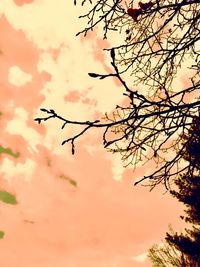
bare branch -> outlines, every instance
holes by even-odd
[[[103,38],[107,38],[108,32],[114,30],[119,34],[124,32],[127,36],[123,43],[115,47],[104,49],[110,52],[112,73],[100,74],[92,72],[88,74],[91,78],[105,79],[111,77],[118,80],[124,90],[124,95],[129,101],[128,105],[122,107],[118,105],[111,115],[105,114],[105,117],[95,121],[74,121],[66,119],[59,115],[53,110],[41,109],[41,111],[47,113],[46,117],[34,119],[39,123],[53,118],[62,121],[62,130],[66,125],[70,126],[78,125],[82,127],[79,133],[64,140],[62,144],[70,142],[72,146],[72,153],[75,153],[75,141],[90,129],[103,128],[103,146],[112,153],[120,153],[125,166],[131,165],[135,169],[141,162],[145,164],[150,161],[154,161],[157,167],[154,171],[135,183],[136,184],[146,180],[152,189],[161,182],[168,188],[176,175],[192,168],[191,164],[185,164],[183,158],[183,151],[193,137],[184,143],[182,137],[187,133],[195,121],[199,126],[200,106],[199,90],[200,86],[200,52],[199,48],[200,42],[200,2],[196,0],[172,0],[150,1],[146,3],[139,2],[138,8],[133,8],[133,1],[127,1],[127,7],[122,0],[99,0],[97,1],[89,1],[91,5],[87,14],[79,17],[88,21],[88,26],[76,35],[83,33],[85,35],[99,25],[103,25]],[[188,88],[175,88],[175,80],[186,64],[188,69]],[[126,79],[126,75],[132,78],[130,84]]]

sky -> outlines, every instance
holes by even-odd
[[[88,72],[104,73],[110,70],[108,55],[102,50],[112,44],[112,40],[103,40],[100,30],[95,30],[86,36],[75,36],[78,31],[82,30],[82,23],[78,17],[84,11],[81,6],[73,7],[73,1],[61,0],[7,0],[0,3],[0,72],[1,96],[0,111],[1,147],[11,149],[12,153],[7,150],[0,154],[1,189],[16,195],[17,205],[12,205],[0,202],[0,229],[5,233],[4,238],[0,240],[0,265],[6,267],[127,267],[148,267],[152,265],[147,258],[147,250],[155,243],[161,242],[170,224],[176,229],[183,230],[183,224],[179,217],[182,213],[183,207],[159,186],[150,193],[147,187],[133,186],[134,182],[145,173],[146,169],[138,168],[135,172],[130,168],[124,168],[119,156],[108,153],[102,146],[102,131],[89,131],[76,142],[76,154],[71,156],[71,145],[61,146],[62,141],[78,131],[75,127],[67,127],[62,131],[60,121],[52,120],[38,125],[33,119],[43,115],[39,108],[54,109],[57,113],[69,119],[84,120],[92,120],[101,116],[106,112],[111,112],[115,106],[123,101],[123,89],[113,79],[97,80],[89,77]]]

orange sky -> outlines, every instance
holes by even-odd
[[[102,41],[102,35],[96,30],[85,38],[74,36],[81,29],[81,24],[77,17],[82,11],[80,7],[73,7],[73,0],[14,0],[5,0],[0,5],[0,48],[1,52],[0,68],[1,98],[0,109],[2,113],[0,122],[1,134],[1,145],[21,154],[17,159],[5,154],[1,154],[1,187],[16,195],[18,204],[13,206],[0,202],[0,229],[5,232],[5,237],[0,242],[0,266],[7,267],[127,267],[147,267],[151,265],[146,258],[146,252],[155,243],[159,243],[171,223],[175,229],[179,229],[182,223],[178,217],[181,213],[181,206],[165,192],[163,188],[157,188],[150,193],[148,189],[140,186],[134,187],[133,182],[146,171],[140,167],[134,175],[131,169],[124,169],[119,157],[106,152],[101,145],[101,131],[89,132],[77,141],[76,154],[72,157],[69,145],[61,146],[61,142],[68,136],[76,132],[76,128],[60,131],[60,122],[52,121],[39,125],[32,120],[40,114],[39,108],[52,108],[65,117],[82,120],[92,119],[100,113],[109,112],[122,101],[122,89],[111,79],[99,81],[88,77],[87,72],[104,73],[110,67],[107,55],[103,53],[102,49],[109,46],[109,41]],[[77,187],[70,183],[69,178],[77,182]]]

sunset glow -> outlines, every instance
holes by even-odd
[[[133,173],[132,167],[124,168],[120,156],[107,152],[102,145],[102,130],[89,131],[76,142],[76,153],[72,156],[70,144],[61,145],[62,141],[79,130],[67,126],[61,131],[62,122],[50,120],[44,124],[38,124],[33,120],[41,114],[40,108],[53,109],[64,117],[76,120],[91,120],[103,117],[105,112],[111,112],[116,105],[124,102],[123,89],[116,80],[111,78],[103,80],[93,79],[88,76],[88,72],[107,73],[111,68],[109,55],[103,49],[112,45],[112,40],[103,40],[100,29],[96,29],[85,37],[76,34],[83,26],[78,17],[83,11],[81,5],[74,6],[72,0],[7,0],[0,3],[0,47],[1,95],[0,111],[1,147],[12,149],[12,153],[4,150],[0,155],[1,165],[1,188],[16,196],[17,204],[11,205],[0,202],[0,230],[6,234],[0,241],[0,266],[5,267],[133,267],[150,267],[151,264],[147,258],[147,250],[155,243],[159,243],[171,223],[176,230],[184,228],[183,223],[179,218],[183,207],[160,187],[151,192],[145,187],[132,185],[148,170],[141,166]],[[181,78],[176,80],[179,87],[189,83],[183,78],[188,69],[183,69]],[[116,31],[113,42],[122,37]],[[150,163],[147,168],[153,168]]]

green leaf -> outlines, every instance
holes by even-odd
[[[76,187],[77,186],[77,182],[76,181],[72,179],[68,179],[69,183],[74,186]]]
[[[15,195],[12,194],[6,191],[4,191],[0,190],[0,201],[1,201],[8,204],[17,204],[17,201]]]
[[[0,239],[3,239],[5,234],[3,231],[0,231]]]
[[[76,187],[77,187],[77,182],[74,180],[64,175],[60,175],[60,178],[67,180],[70,184]]]
[[[9,148],[4,148],[4,147],[0,145],[0,153],[3,153],[8,154],[16,158],[19,157],[20,153],[19,155],[19,152],[15,153]]]

